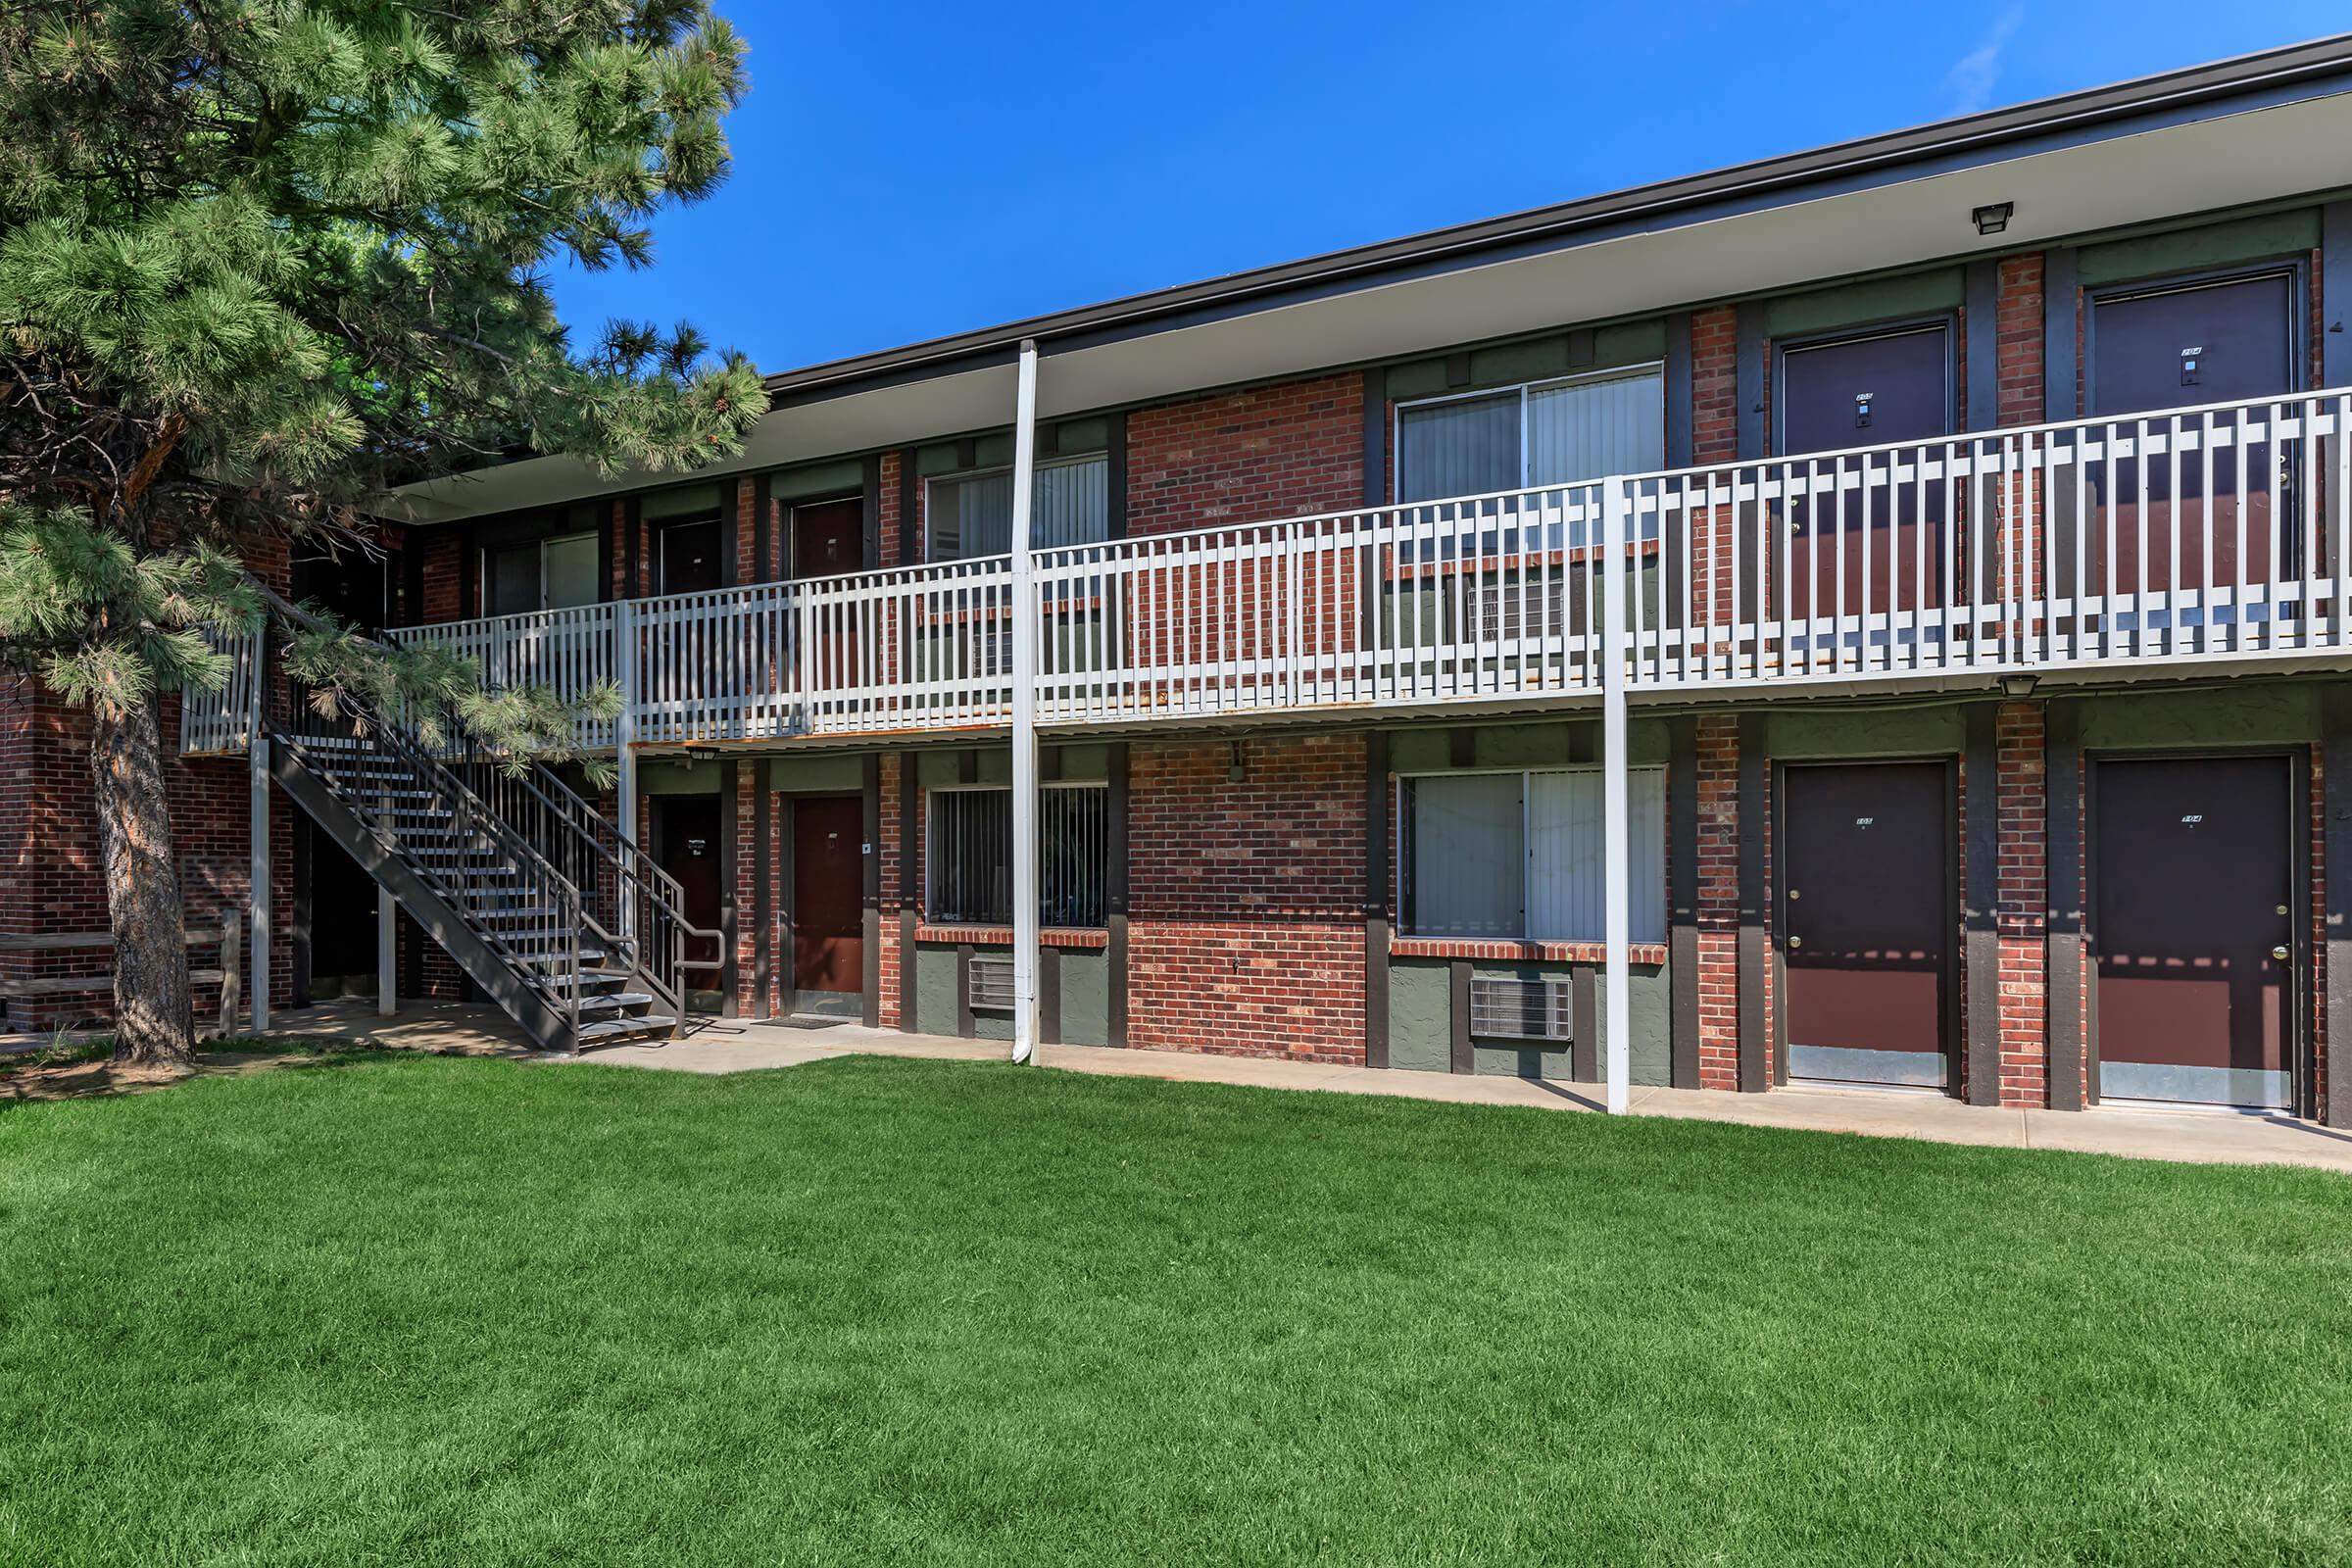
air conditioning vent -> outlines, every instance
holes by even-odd
[[[975,1010],[1011,1010],[1014,1002],[1012,961],[1008,958],[975,958],[968,965],[968,983],[969,1005]]]
[[[1571,986],[1568,978],[1527,979],[1474,976],[1469,984],[1472,1038],[1570,1042],[1573,1036]]]

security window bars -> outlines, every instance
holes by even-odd
[[[1597,767],[1544,771],[1436,774],[1399,781],[1399,876],[1404,933],[1410,936],[1550,941],[1601,941],[1605,934],[1602,776]],[[1631,768],[1628,785],[1632,940],[1664,941],[1664,780],[1661,768]]]
[[[1013,471],[1003,468],[932,479],[927,486],[928,561],[970,559],[1009,553]],[[1037,465],[1032,502],[1031,542],[1033,550],[1101,542],[1108,538],[1108,461],[1098,455]]]
[[[1012,922],[1010,789],[1001,787],[935,789],[929,793],[927,856],[929,917],[945,924],[1007,925]],[[1047,927],[1097,927],[1104,923],[1107,836],[1107,788],[1100,784],[1052,784],[1040,789],[1040,922]]]

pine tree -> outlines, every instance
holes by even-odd
[[[741,41],[701,0],[500,0],[453,6],[372,0],[0,0],[0,678],[31,679],[91,712],[90,767],[116,940],[119,1058],[182,1062],[194,1044],[185,954],[166,795],[158,694],[220,683],[226,667],[206,638],[258,625],[263,597],[242,556],[272,536],[363,548],[369,498],[405,481],[529,453],[571,453],[603,467],[676,468],[735,453],[764,403],[757,371],[738,355],[715,356],[694,331],[618,323],[577,347],[555,315],[544,270],[567,257],[589,268],[649,265],[651,215],[712,191],[728,169],[721,120],[746,89]],[[329,636],[301,652],[353,683],[449,679],[448,668],[368,671],[363,644]],[[525,742],[548,729],[538,704],[485,699],[474,715]]]

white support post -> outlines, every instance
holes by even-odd
[[[251,1011],[252,1029],[258,1034],[270,1028],[270,990],[271,848],[270,826],[270,742],[261,725],[257,702],[249,731],[250,786],[250,846],[248,905],[252,983]]]
[[[1622,1115],[1629,1105],[1630,1029],[1630,878],[1626,683],[1629,517],[1624,479],[1604,479],[1601,538],[1603,553],[1603,718],[1602,737],[1604,830],[1604,986],[1605,1100],[1608,1112]]]
[[[637,771],[633,746],[637,723],[639,655],[636,613],[632,601],[624,599],[615,603],[613,620],[615,681],[619,700],[615,720],[616,824],[622,840],[634,844],[637,839]],[[636,939],[636,901],[624,879],[614,890],[617,901],[617,935],[624,940]]]
[[[1030,546],[1035,449],[1038,355],[1035,341],[1023,341],[1019,355],[1010,531],[1011,569],[1010,604],[1012,642],[1011,782],[1013,965],[1013,1061],[1023,1063],[1037,1062],[1039,945],[1040,941],[1038,754],[1035,721],[1036,639],[1038,627],[1033,597]]]

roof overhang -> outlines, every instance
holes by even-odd
[[[750,471],[1001,427],[1011,420],[1018,343],[1034,338],[1043,352],[1039,412],[1049,418],[1403,357],[1552,327],[1650,314],[1867,273],[2017,252],[2082,235],[2330,191],[2352,181],[2352,40],[2335,40],[1616,195],[771,377],[772,408],[739,456],[701,474]],[[386,514],[431,522],[645,488],[645,474],[601,477],[575,460],[533,459],[403,489]],[[2015,204],[2005,232],[1979,236],[1971,211],[1999,201]]]

